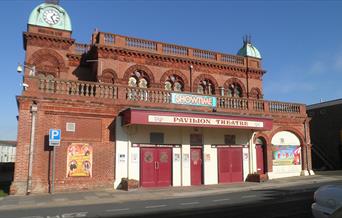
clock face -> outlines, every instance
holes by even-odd
[[[46,10],[43,13],[43,19],[46,23],[50,25],[54,25],[60,22],[61,18],[58,11],[57,10],[53,8],[50,8]]]

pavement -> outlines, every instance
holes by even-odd
[[[197,186],[179,187],[157,188],[141,188],[127,191],[117,190],[107,190],[80,192],[73,192],[49,194],[33,194],[25,196],[8,196],[0,198],[0,211],[5,210],[32,208],[59,207],[65,206],[88,205],[111,203],[121,203],[133,201],[140,201],[166,199],[191,197],[211,195],[256,190],[265,190],[269,189],[298,187],[298,186],[311,184],[337,182],[342,180],[342,171],[334,171],[330,172],[319,172],[312,176],[301,176],[276,179],[271,180],[261,183],[245,182],[228,184],[208,185]]]

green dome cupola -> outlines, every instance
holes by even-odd
[[[29,19],[28,24],[31,25],[46,27],[62,30],[68,31],[72,31],[72,27],[70,18],[67,12],[60,6],[52,1],[51,2],[47,1],[46,3],[43,3],[34,8],[30,15]]]
[[[261,55],[257,48],[252,45],[251,41],[251,37],[246,36],[243,40],[243,47],[238,51],[237,55],[247,57],[251,57],[255,58],[262,59]]]

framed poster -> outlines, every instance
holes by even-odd
[[[93,150],[92,146],[86,143],[73,143],[68,146],[67,151],[67,177],[92,177],[92,162]]]
[[[301,147],[299,146],[284,145],[280,146],[272,146],[272,151],[273,165],[275,166],[294,165],[300,165],[301,163]]]

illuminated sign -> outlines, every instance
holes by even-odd
[[[209,96],[195,95],[180,93],[171,93],[171,103],[177,104],[188,105],[197,106],[216,107],[217,102],[217,98],[213,96]]]
[[[214,118],[198,117],[176,116],[168,116],[152,115],[148,115],[148,122],[151,123],[158,123],[179,124],[187,124],[196,125],[203,126],[201,125],[212,126],[223,126],[242,127],[246,127],[263,128],[265,123],[258,121],[245,120],[231,119]]]

